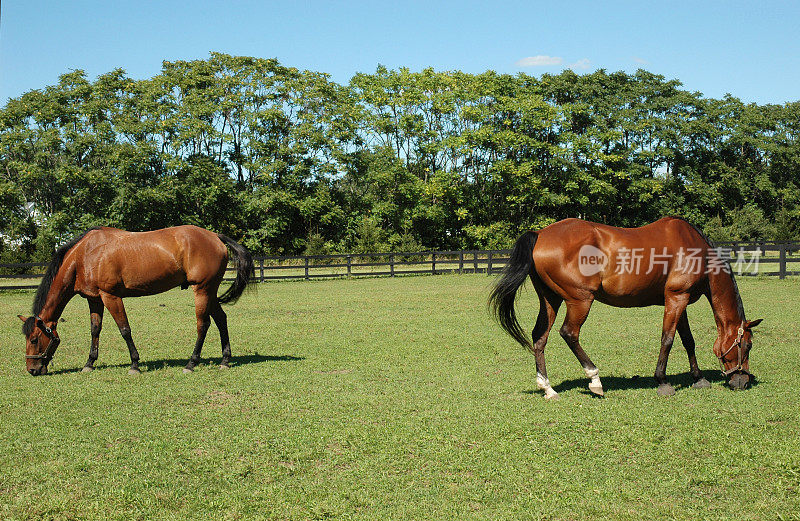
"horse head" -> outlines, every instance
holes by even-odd
[[[28,372],[32,375],[36,376],[47,373],[48,365],[52,358],[60,342],[60,338],[55,329],[58,322],[51,322],[49,325],[38,316],[25,317],[17,315],[23,322],[22,331],[26,338],[26,364]]]
[[[737,327],[728,328],[726,332],[718,338],[714,351],[719,360],[722,373],[726,377],[731,388],[738,390],[747,388],[751,383],[753,376],[749,369],[749,354],[752,347],[752,328],[761,323],[762,319],[752,321],[745,320]]]

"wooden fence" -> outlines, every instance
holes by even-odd
[[[800,255],[800,241],[787,242],[775,241],[748,241],[744,242],[718,242],[715,246],[731,253],[732,259],[743,258],[745,263],[758,258],[756,271],[746,270],[736,274],[746,276],[777,276],[781,279],[791,276],[800,275]]]
[[[261,282],[280,280],[303,279],[307,280],[342,277],[404,276],[409,275],[457,273],[461,274],[474,273],[497,274],[504,268],[511,250],[470,250],[461,251],[360,253],[304,256],[269,256],[255,258],[254,281]],[[740,275],[756,275],[777,276],[782,279],[790,275],[800,275],[800,242],[757,241],[716,243],[720,247],[731,254],[732,260],[742,256],[747,267]],[[45,267],[46,263],[23,263],[19,264],[0,264],[0,289],[36,289]],[[235,269],[229,266],[229,273]]]
[[[338,277],[379,276],[391,276],[456,273],[497,273],[505,266],[510,250],[482,250],[478,251],[454,251],[344,254],[305,256],[277,256],[255,258],[254,276],[256,281],[263,282],[272,280],[333,278]]]

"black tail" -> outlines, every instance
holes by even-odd
[[[250,280],[254,265],[252,256],[247,249],[228,237],[222,234],[217,234],[220,239],[235,255],[230,257],[236,265],[237,271],[236,278],[233,283],[223,294],[218,297],[218,301],[224,304],[236,302],[242,294],[247,286]]]
[[[514,247],[509,260],[503,272],[502,276],[497,282],[489,298],[489,304],[496,318],[503,329],[516,340],[528,349],[532,349],[531,342],[522,329],[517,319],[514,307],[516,294],[518,290],[524,283],[529,275],[533,274],[534,266],[532,253],[538,237],[537,232],[529,231],[519,237]]]

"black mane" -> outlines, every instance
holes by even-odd
[[[40,313],[43,308],[53,281],[60,268],[67,253],[82,239],[90,232],[99,228],[99,226],[88,230],[57,249],[49,264],[35,295],[32,310],[34,317]]]
[[[727,268],[727,273],[729,274],[734,287],[737,304],[737,311],[742,319],[745,320],[745,314],[743,304],[735,277],[728,258],[720,256],[721,259],[725,264]],[[685,218],[678,216],[668,216],[671,218],[683,221],[695,230],[712,249],[716,248],[713,242],[696,226]]]

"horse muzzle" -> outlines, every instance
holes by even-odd
[[[48,368],[46,364],[41,364],[40,366],[27,369],[30,375],[34,376],[44,375],[48,373]]]
[[[730,375],[728,383],[731,388],[735,390],[743,390],[747,388],[751,385],[752,376],[748,373],[742,372],[737,371]]]

